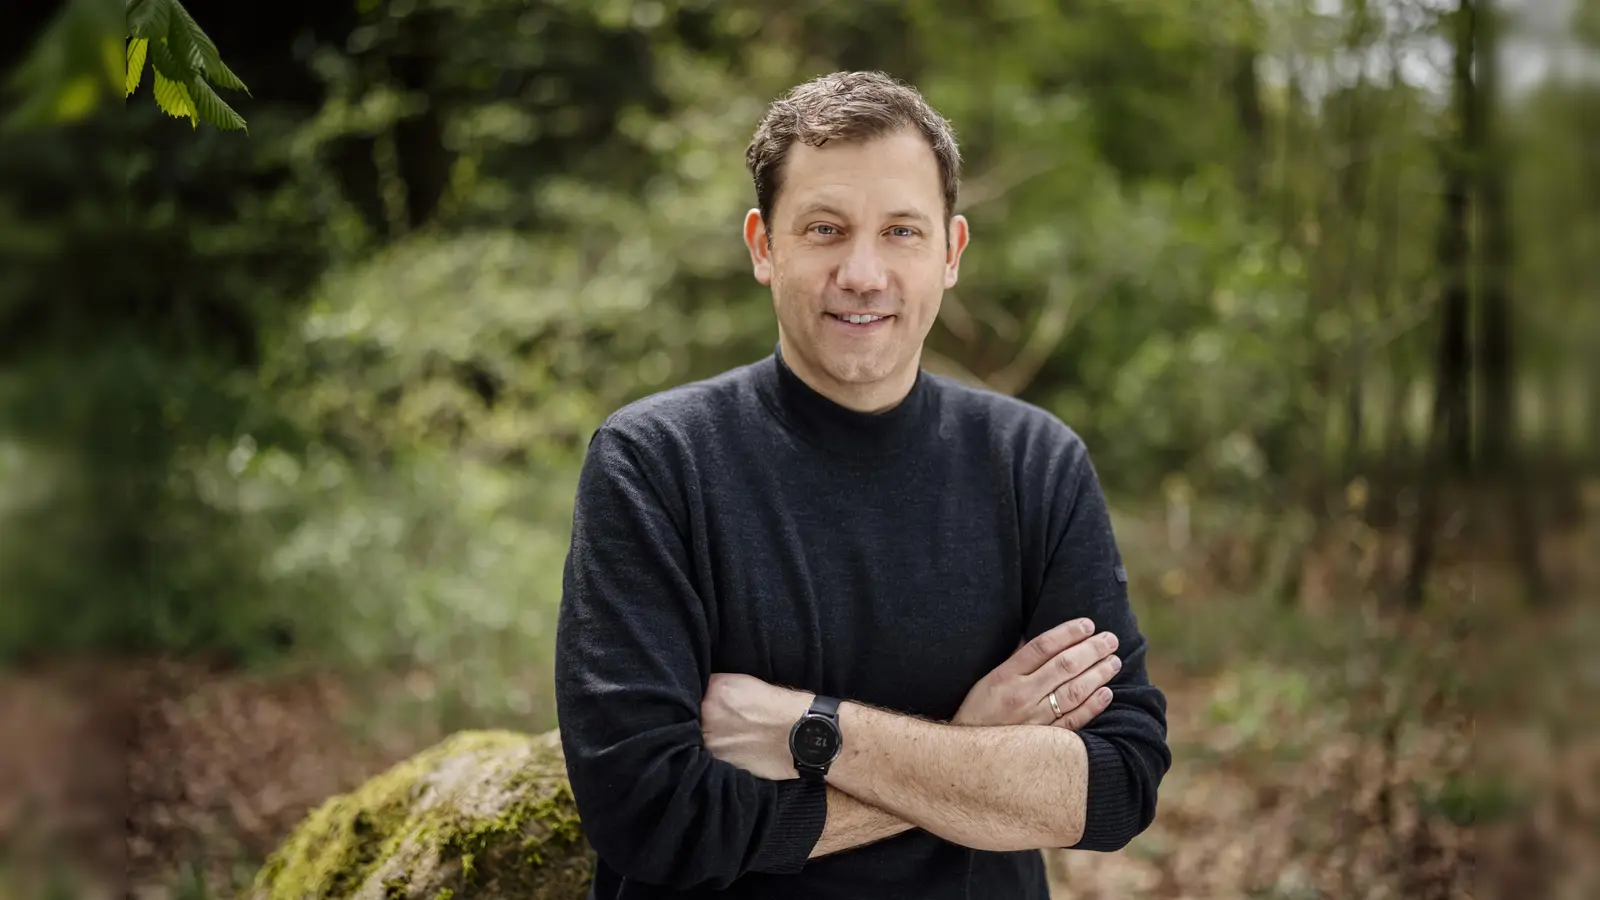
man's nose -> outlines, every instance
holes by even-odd
[[[849,248],[847,257],[841,262],[836,275],[837,282],[841,288],[857,293],[870,293],[887,289],[887,271],[874,237],[853,241]]]

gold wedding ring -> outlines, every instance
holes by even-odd
[[[1056,718],[1060,718],[1063,713],[1059,706],[1055,692],[1053,690],[1048,696],[1049,704]]]

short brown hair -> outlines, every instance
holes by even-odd
[[[798,85],[768,107],[746,151],[746,163],[754,182],[758,207],[770,233],[772,210],[783,181],[783,167],[790,148],[796,141],[818,148],[831,140],[869,140],[912,126],[921,132],[933,149],[940,171],[946,223],[953,216],[959,188],[961,157],[954,131],[948,122],[928,104],[917,89],[880,71],[835,72]]]

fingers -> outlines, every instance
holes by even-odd
[[[1027,679],[1035,695],[1045,697],[1053,688],[1058,690],[1057,696],[1063,710],[1067,709],[1066,698],[1058,691],[1070,687],[1079,677],[1101,662],[1117,659],[1114,654],[1118,646],[1118,639],[1114,633],[1104,632],[1089,639],[1078,642],[1060,652]],[[1080,690],[1071,706],[1076,706],[1084,700],[1093,689],[1107,682],[1102,681]],[[1115,663],[1120,668],[1120,659]]]
[[[999,667],[1005,677],[1018,678],[1033,675],[1064,651],[1080,643],[1093,634],[1093,623],[1086,618],[1071,620],[1046,631],[1024,644],[1004,663]]]
[[[1074,708],[1088,702],[1092,696],[1101,688],[1109,689],[1109,685],[1121,668],[1121,660],[1113,655],[1100,661],[1076,678],[1057,689],[1058,705],[1065,694],[1067,699],[1074,700]],[[1063,710],[1068,708],[1063,704]]]
[[[1077,729],[1091,720],[1109,705],[1111,694],[1098,695],[1097,689],[1107,685],[1120,669],[1121,661],[1114,655],[1119,641],[1111,632],[1095,635],[1093,621],[1083,618],[1065,622],[1019,645],[1018,650],[987,677],[1007,685],[1012,715],[1021,718],[1021,724],[1063,725]],[[1053,708],[1048,701],[1053,689],[1057,702]]]
[[[1108,686],[1122,668],[1122,660],[1114,654],[1118,643],[1115,635],[1106,633],[1072,647],[1060,654],[1034,677],[1052,676],[1054,687],[1048,683],[1039,691],[1044,695],[1035,713],[1042,712],[1052,723],[1073,722],[1066,727],[1081,727],[1102,711],[1111,698]],[[1059,717],[1049,703],[1052,689],[1061,713]]]
[[[1113,691],[1108,687],[1100,687],[1092,693],[1087,701],[1054,720],[1051,724],[1074,730],[1084,727],[1108,707],[1113,697]]]

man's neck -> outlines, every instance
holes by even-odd
[[[829,376],[796,351],[780,336],[780,348],[784,362],[796,376],[814,391],[846,409],[867,414],[883,413],[896,407],[906,399],[915,383],[920,360],[920,352],[900,371],[893,372],[887,377],[877,381],[861,384],[842,382]]]

